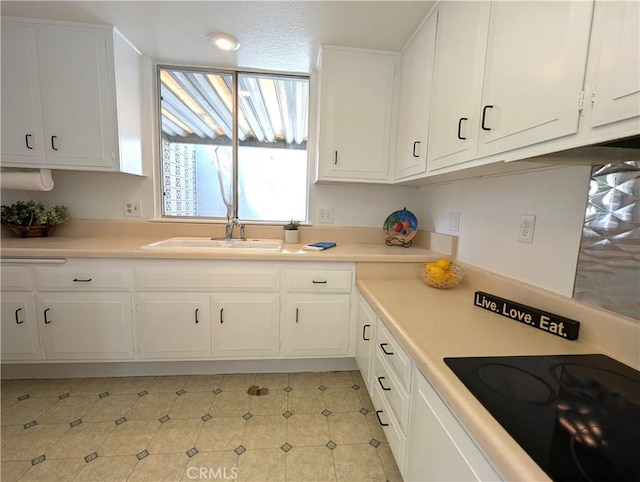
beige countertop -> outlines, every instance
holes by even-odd
[[[506,285],[506,279],[492,279],[481,271],[468,273],[462,283],[453,289],[441,290],[428,287],[418,277],[403,279],[358,279],[357,285],[385,324],[405,349],[459,419],[508,480],[537,481],[550,479],[467,389],[442,360],[446,357],[603,353],[607,351],[586,343],[581,338],[594,339],[596,326],[590,316],[600,324],[602,311],[597,309],[591,315],[578,307],[572,307],[573,301],[564,297],[566,309],[553,303],[556,296],[550,296],[542,290],[532,289],[528,294],[524,284],[511,281]],[[581,321],[580,339],[575,341],[569,341],[533,328],[475,306],[473,301],[475,289],[501,296]],[[623,318],[619,330],[632,340],[617,353],[605,353],[638,369],[638,324],[627,325]],[[610,325],[605,330],[614,331],[617,327]]]

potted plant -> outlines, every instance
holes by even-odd
[[[298,243],[298,233],[299,221],[294,221],[292,218],[291,221],[283,226],[285,237],[285,243],[294,244]]]
[[[43,203],[30,200],[25,201],[17,201],[13,204],[1,206],[1,220],[2,224],[6,225],[15,233],[21,237],[32,237],[47,236],[54,226],[68,222],[70,215],[70,211],[66,206],[60,205],[52,206],[47,209]]]

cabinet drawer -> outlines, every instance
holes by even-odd
[[[379,322],[376,334],[376,353],[380,355],[388,364],[404,389],[408,394],[410,391],[411,379],[412,361],[400,345],[386,328],[382,322]]]
[[[33,282],[31,272],[28,268],[20,267],[3,266],[1,270],[1,289],[4,291],[31,291],[33,288]]]
[[[125,268],[90,268],[83,268],[74,269],[64,268],[36,268],[35,273],[37,289],[43,291],[129,291],[131,283],[129,270]]]
[[[409,397],[406,392],[401,386],[397,378],[392,372],[386,361],[382,359],[383,355],[378,351],[374,360],[374,373],[373,382],[381,392],[382,396],[384,396],[390,408],[393,412],[403,432],[406,434],[408,425],[409,411],[410,404]]]
[[[270,292],[279,291],[279,270],[275,269],[235,270],[231,269],[217,270],[195,270],[185,267],[173,269],[138,269],[135,273],[135,286],[138,291],[188,291],[192,292],[203,291],[251,291]]]
[[[373,395],[373,402],[378,420],[382,426],[384,432],[394,457],[400,473],[404,475],[405,465],[407,440],[391,410],[379,386],[374,386]]]
[[[348,270],[289,270],[286,274],[286,291],[291,292],[323,292],[346,293],[351,292],[352,276],[352,272]]]

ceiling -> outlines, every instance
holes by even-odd
[[[150,1],[4,1],[0,4],[2,16],[17,16],[115,25],[142,53],[159,62],[198,66],[226,67],[300,73],[310,73],[314,67],[319,45],[323,44],[393,51],[401,51],[434,2],[428,1]],[[224,31],[237,37],[242,45],[236,52],[219,52],[204,40],[208,32]]]

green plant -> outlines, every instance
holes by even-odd
[[[40,225],[52,226],[66,223],[70,217],[70,210],[65,206],[59,205],[50,207],[46,209],[43,203],[30,200],[25,201],[17,201],[10,205],[1,205],[1,224],[24,227]]]
[[[283,226],[283,229],[286,230],[297,230],[299,226],[299,221],[294,221],[292,218],[291,221]]]

